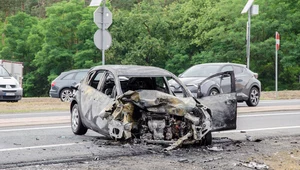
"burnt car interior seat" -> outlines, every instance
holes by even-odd
[[[113,92],[113,90],[115,87],[115,82],[111,79],[107,79],[104,84],[104,86],[102,92],[104,92],[104,94],[108,95],[106,96],[111,96]]]

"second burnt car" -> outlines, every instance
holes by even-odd
[[[199,143],[203,145],[210,145],[212,141],[211,131],[216,131],[236,128],[236,93],[219,95],[217,102],[215,99],[209,100],[209,97],[202,101],[211,105],[214,101],[222,104],[215,109],[208,108],[202,103],[195,99],[191,93],[181,82],[175,75],[163,69],[149,66],[117,65],[107,65],[105,66],[97,66],[91,69],[86,76],[75,89],[75,96],[72,101],[70,106],[71,118],[71,125],[73,133],[77,135],[83,135],[90,129],[110,138],[117,140],[125,140],[135,138],[142,140],[148,143],[165,143],[171,145],[166,149],[172,149],[186,142]],[[176,96],[172,91],[168,83],[171,80],[176,81],[181,87],[183,92],[180,96]],[[214,99],[218,96],[210,96]]]

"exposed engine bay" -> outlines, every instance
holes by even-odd
[[[175,148],[186,142],[193,143],[203,143],[205,136],[209,134],[212,127],[212,122],[210,110],[196,101],[192,97],[186,98],[180,98],[155,90],[139,90],[137,91],[128,91],[117,98],[114,104],[100,113],[100,117],[107,120],[107,126],[109,134],[108,136],[116,140],[137,138],[149,143],[169,144],[170,145],[166,150],[174,149]]]

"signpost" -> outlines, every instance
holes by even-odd
[[[94,12],[94,23],[101,29],[98,29],[94,35],[94,43],[98,49],[102,50],[102,65],[105,65],[105,50],[109,48],[111,46],[112,38],[110,34],[106,29],[112,24],[112,14],[110,10],[106,7],[105,6],[106,1],[104,0],[102,2],[103,3],[102,7],[98,7]],[[99,6],[101,2],[102,1],[100,0],[92,0],[90,4],[90,6]]]
[[[278,52],[280,45],[280,35],[277,31],[275,34],[276,43],[275,46],[276,51],[275,49],[275,84],[276,98],[278,97]]]
[[[105,29],[103,33],[102,30],[99,29],[95,32],[94,37],[94,43],[98,49],[102,50],[102,51],[106,50],[111,46],[112,40],[111,34],[106,30]]]
[[[248,18],[246,35],[247,45],[246,50],[247,56],[246,54],[247,60],[247,68],[250,69],[250,37],[251,21],[251,15],[257,15],[259,10],[259,6],[257,5],[253,5],[254,0],[248,0],[247,4],[244,7],[241,13],[242,14],[249,12],[248,13]]]

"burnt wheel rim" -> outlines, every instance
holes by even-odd
[[[214,96],[218,94],[219,93],[215,90],[212,90],[209,95],[212,96]]]
[[[73,130],[76,130],[78,128],[79,122],[79,116],[78,109],[75,107],[72,111],[72,118],[71,123],[72,121],[72,125],[71,125]]]
[[[66,89],[68,90],[63,90],[61,94],[61,100],[64,102],[70,102],[72,97],[72,93],[71,90],[70,90]]]
[[[257,105],[259,101],[259,94],[258,89],[254,88],[251,90],[250,97],[250,101],[253,105]]]

